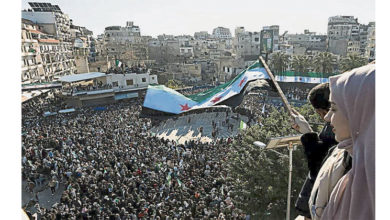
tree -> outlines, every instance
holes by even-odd
[[[282,52],[276,52],[271,55],[270,66],[272,67],[270,67],[274,73],[281,73],[285,71],[287,69],[289,61],[289,55],[286,54]]]
[[[320,53],[314,57],[314,68],[316,72],[323,73],[332,73],[333,71],[333,67],[335,64],[333,60],[333,56],[331,53],[327,52],[324,52]]]
[[[311,68],[311,59],[306,56],[302,55],[296,55],[298,56],[294,56],[291,62],[292,67],[296,73],[304,73],[302,74],[308,73],[310,68]]]
[[[263,150],[253,145],[253,141],[260,141],[267,144],[270,138],[275,137],[297,134],[291,127],[288,114],[284,111],[279,111],[273,108],[270,113],[269,117],[262,119],[262,126],[256,125],[246,130],[235,140],[231,146],[231,152],[228,156],[228,164],[229,176],[228,181],[232,182],[234,188],[231,193],[232,200],[237,207],[253,217],[255,219],[283,219],[285,216],[287,203],[286,198],[288,187],[288,150],[279,148],[278,151],[287,156],[282,156],[271,151],[267,150]],[[305,179],[308,171],[302,147],[298,147],[293,153],[292,195],[291,202],[291,216],[297,215],[293,207]],[[310,105],[307,104],[297,110],[310,122],[321,124],[321,120]],[[315,125],[312,130],[319,131],[322,126]]]
[[[179,88],[181,83],[180,82],[176,80],[170,79],[166,84],[166,86],[172,89],[176,89]]]
[[[365,58],[356,54],[351,54],[346,57],[342,59],[341,64],[341,68],[342,72],[345,72],[353,69],[358,67],[366,65],[368,62],[369,61]]]

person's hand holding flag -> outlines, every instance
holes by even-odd
[[[313,132],[313,131],[309,124],[303,116],[298,112],[294,109],[293,108],[291,114],[294,120],[294,122],[292,122],[292,128],[293,128],[303,134],[311,132]]]

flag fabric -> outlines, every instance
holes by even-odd
[[[241,121],[240,124],[240,130],[245,130],[247,128],[247,124],[245,122]]]
[[[313,83],[317,84],[330,82],[328,78],[310,77],[294,76],[282,76],[278,75],[276,76],[275,77],[276,81],[283,82],[294,82],[309,83]]]
[[[184,95],[163,85],[149,85],[147,91],[144,101],[143,106],[147,108],[168,113],[178,114],[196,109],[210,107],[218,104],[240,93],[249,82],[261,79],[270,79],[262,63],[258,61],[256,61],[246,69],[236,76],[233,80],[206,91],[191,95]],[[328,78],[320,78],[318,74],[313,77],[293,76],[284,76],[276,75],[275,77],[276,81],[283,82],[320,83],[329,82]]]
[[[265,103],[263,103],[262,112],[260,113],[264,114],[265,112]]]
[[[181,183],[180,179],[177,178],[178,186],[181,187],[182,187],[182,181]]]
[[[121,67],[122,63],[121,61],[117,60],[116,59],[115,63],[117,67]]]
[[[167,182],[167,185],[170,186],[171,186],[171,181],[172,183],[171,178],[171,172],[169,172],[166,178]]]
[[[169,113],[180,114],[180,113],[196,109],[208,107],[218,104],[240,93],[248,82],[260,79],[268,79],[269,77],[263,65],[258,60],[239,74],[232,80],[226,83],[204,92],[186,96],[174,90],[161,85],[149,85],[145,98],[143,106],[152,109]]]

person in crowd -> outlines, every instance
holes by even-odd
[[[309,172],[300,192],[297,200],[295,204],[295,207],[299,215],[303,216],[306,220],[311,218],[310,209],[308,203],[313,186],[322,163],[327,155],[332,152],[337,143],[334,137],[333,128],[327,121],[319,135],[315,132],[314,132],[305,118],[293,109],[294,113],[293,116],[295,120],[292,127],[303,134],[301,138],[301,141],[304,148],[304,152],[308,163]],[[329,96],[330,92],[328,83],[324,83],[316,86],[309,92],[308,99],[321,119],[324,119],[330,108]]]
[[[330,121],[334,129],[336,139],[339,143],[338,148],[347,150],[353,156],[352,167],[337,183],[331,192],[329,201],[323,211],[320,219],[351,219],[355,220],[364,219],[375,219],[375,64],[368,64],[368,65],[358,68],[337,76],[330,77],[330,100],[332,105],[331,109],[325,117],[325,120]]]

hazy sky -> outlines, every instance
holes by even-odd
[[[58,5],[64,13],[69,15],[75,25],[84,26],[93,31],[95,36],[104,32],[104,27],[116,25],[125,26],[126,21],[134,21],[134,24],[140,26],[141,35],[149,35],[155,37],[162,33],[175,35],[186,34],[192,35],[197,31],[207,31],[212,34],[212,29],[219,26],[228,27],[234,35],[234,28],[238,26],[244,26],[247,31],[260,31],[263,26],[274,25],[279,25],[282,33],[286,30],[290,33],[303,33],[304,28],[319,33],[327,33],[327,21],[330,16],[343,15],[349,15],[357,17],[359,22],[366,24],[371,21],[375,21],[375,0],[273,0],[269,1],[257,0],[52,0],[46,1],[42,0],[36,2],[48,2]],[[22,0],[22,9],[29,8],[28,2],[34,2],[34,0]]]

